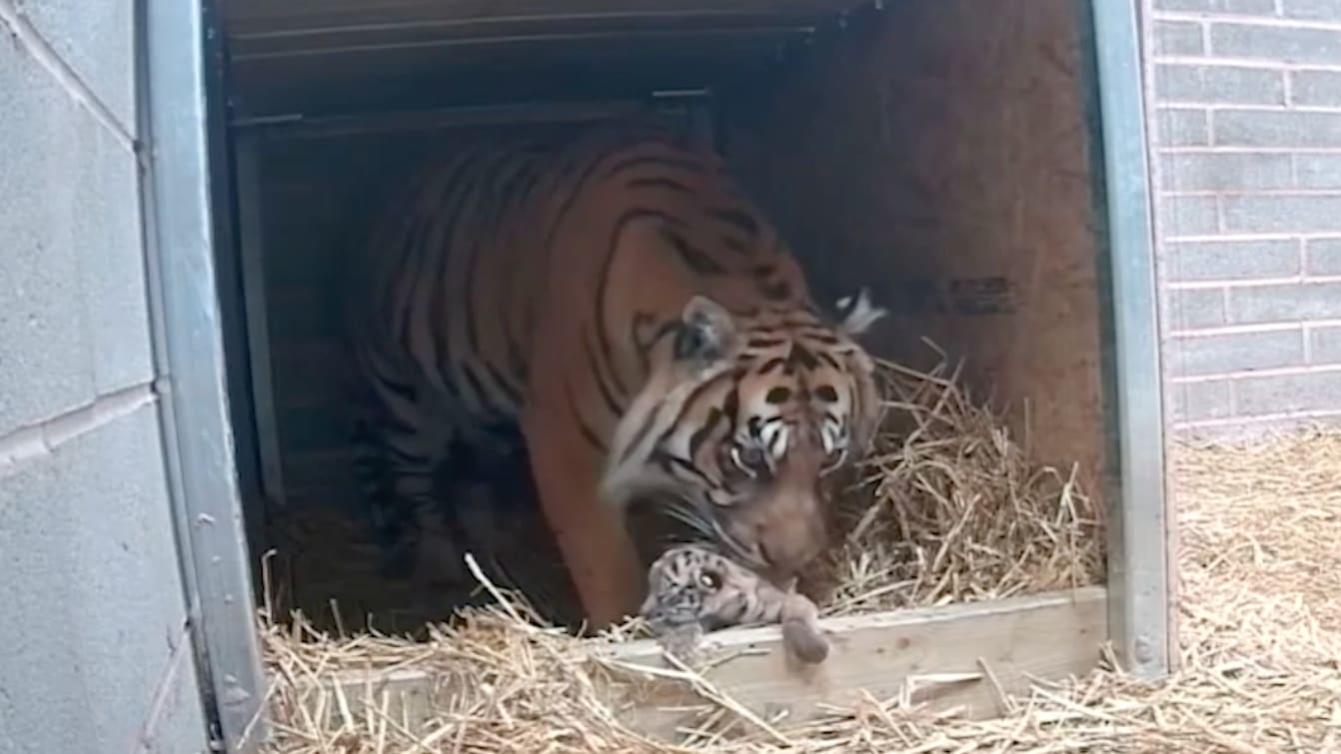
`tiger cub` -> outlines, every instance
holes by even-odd
[[[814,603],[794,589],[783,591],[764,578],[741,565],[705,547],[693,544],[670,547],[653,564],[648,573],[648,594],[639,613],[667,649],[678,656],[692,657],[703,632],[733,626],[781,623],[784,646],[799,659],[810,664],[822,663],[828,656],[829,646],[818,623],[818,611]]]

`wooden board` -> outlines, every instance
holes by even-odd
[[[708,635],[703,649],[719,657],[702,678],[765,720],[783,719],[779,726],[812,718],[824,704],[854,704],[864,692],[883,700],[910,690],[912,700],[940,710],[961,709],[965,715],[981,719],[1001,714],[1004,694],[1026,693],[1031,678],[1052,680],[1081,675],[1096,667],[1106,638],[1106,591],[1099,586],[978,604],[968,604],[825,620],[822,624],[832,643],[829,659],[820,666],[797,669],[785,654],[777,627],[730,629]],[[670,667],[654,642],[641,641],[595,650],[615,672],[604,692],[626,723],[650,735],[674,739],[676,729],[689,723],[705,702],[682,683],[655,678],[656,671]],[[329,690],[338,684],[356,717],[365,703],[387,704],[386,713],[412,727],[424,726],[449,699],[453,688],[444,678],[410,668],[389,672],[349,673],[322,680]],[[309,714],[319,715],[316,693]],[[334,714],[327,703],[324,714]]]

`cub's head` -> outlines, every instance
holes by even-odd
[[[651,378],[619,422],[603,479],[603,498],[620,506],[641,499],[671,499],[696,525],[733,555],[777,580],[791,577],[822,551],[826,543],[826,481],[833,472],[863,455],[879,420],[880,406],[870,357],[854,339],[885,312],[871,306],[864,293],[839,302],[841,319],[833,325],[804,307],[734,312],[701,295],[688,300],[678,321],[663,325],[648,347]]]
[[[758,577],[719,554],[701,546],[681,545],[667,550],[653,564],[648,573],[648,592],[639,613],[656,632],[667,632],[693,623],[710,630],[734,624],[746,605],[747,593],[753,591],[758,582]]]

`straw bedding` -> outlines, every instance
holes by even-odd
[[[646,739],[621,725],[597,691],[610,669],[588,653],[593,643],[617,641],[639,630],[633,622],[597,639],[579,640],[558,629],[544,628],[519,597],[493,589],[492,606],[464,611],[453,622],[433,627],[424,643],[368,634],[338,638],[315,630],[299,616],[285,624],[263,619],[262,638],[272,676],[272,752],[605,751],[847,751],[902,752],[1047,751],[1178,752],[1341,751],[1341,606],[1329,597],[1341,559],[1341,434],[1313,433],[1246,448],[1179,447],[1173,458],[1181,538],[1181,671],[1161,685],[1142,684],[1106,666],[1084,678],[1036,686],[1002,718],[978,723],[928,711],[899,698],[867,700],[799,726],[783,727],[752,717],[708,685],[696,684],[706,701],[720,708],[709,731],[673,747]],[[891,429],[860,476],[838,522],[849,538],[829,562],[827,613],[849,613],[997,597],[1092,583],[1102,578],[1099,523],[1073,473],[1032,464],[991,413],[974,405],[945,370],[922,376],[887,365]],[[313,684],[339,670],[415,667],[460,690],[451,703],[415,729],[378,711],[378,699],[365,706]]]

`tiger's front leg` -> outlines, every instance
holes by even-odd
[[[644,585],[643,571],[620,510],[602,503],[598,496],[598,477],[604,455],[582,431],[574,418],[573,407],[567,404],[561,377],[553,377],[544,385],[533,385],[532,399],[522,419],[541,508],[567,566],[591,628],[602,628],[635,612],[640,604]]]

